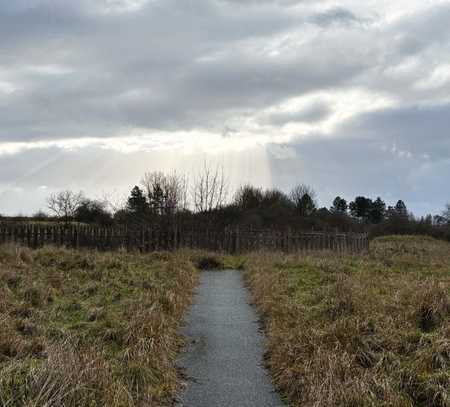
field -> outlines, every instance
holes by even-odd
[[[178,329],[197,282],[199,269],[244,268],[244,275],[262,319],[268,340],[267,362],[277,387],[291,406],[341,406],[450,407],[450,244],[424,237],[387,237],[374,240],[369,255],[355,256],[330,253],[312,253],[308,255],[284,255],[280,253],[259,252],[243,257],[226,257],[194,251],[162,252],[147,254],[59,249],[48,247],[34,251],[9,244],[0,248],[0,407],[39,406],[164,406],[173,404],[180,377],[175,361],[183,341]]]
[[[177,331],[180,320],[190,301],[192,288],[196,285],[197,273],[189,254],[181,252],[175,254],[159,253],[146,255],[119,253],[100,253],[49,248],[33,251],[15,246],[2,246],[0,253],[0,407],[21,406],[155,406],[170,405],[178,384],[178,375],[173,362],[182,341]]]
[[[324,254],[304,257],[267,254],[250,255],[246,265],[246,278],[263,321],[268,339],[267,363],[278,387],[292,406],[386,406],[405,407],[409,406],[450,407],[450,244],[429,238],[413,237],[387,237],[374,240],[370,255],[358,257]]]

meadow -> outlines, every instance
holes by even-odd
[[[262,319],[268,339],[267,363],[271,370],[275,383],[291,406],[341,406],[450,407],[450,244],[429,238],[415,237],[383,237],[372,242],[370,256],[337,256],[331,253],[306,256],[274,254],[253,254],[247,259],[245,276]]]
[[[184,252],[173,253],[129,254],[123,252],[105,253],[48,248],[33,251],[13,245],[0,247],[0,407],[25,406],[159,406],[172,404],[178,385],[178,373],[175,366],[175,359],[182,343],[178,330],[180,321],[191,298],[191,292],[197,281],[197,272],[190,255]]]
[[[372,242],[370,253],[363,255],[340,255],[329,252],[287,254],[261,251],[238,257],[186,250],[148,253],[103,252],[46,247],[35,251],[15,245],[0,246],[0,407],[39,406],[173,406],[180,384],[180,373],[175,364],[183,343],[179,328],[198,281],[199,269],[241,268],[268,338],[266,360],[274,382],[290,406],[349,406],[448,407],[450,403],[450,244],[428,237],[379,237]]]

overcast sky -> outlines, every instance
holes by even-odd
[[[138,182],[146,170],[175,170],[193,175],[202,160],[223,165],[233,186],[246,182],[287,190],[296,183],[307,183],[315,187],[322,205],[329,206],[336,194],[352,200],[356,195],[381,196],[390,204],[402,198],[417,215],[440,212],[450,197],[450,1],[435,0],[338,0],[16,0],[0,2],[0,214],[30,213],[45,206],[45,196],[59,189],[81,189],[93,197],[120,197]]]

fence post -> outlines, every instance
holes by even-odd
[[[33,227],[33,247],[34,249],[38,248],[38,236],[39,230],[38,232],[38,227],[39,226],[35,225]]]

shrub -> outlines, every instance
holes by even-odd
[[[197,264],[197,268],[200,270],[219,270],[224,268],[224,264],[222,259],[221,259],[216,256],[211,255],[207,255],[207,256],[202,257],[198,260]]]

